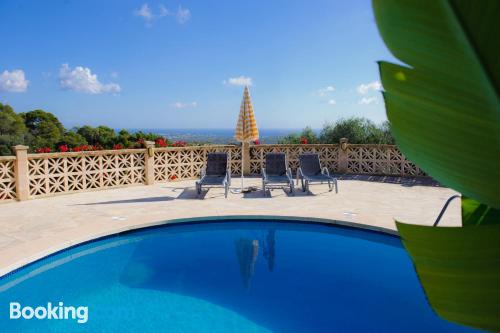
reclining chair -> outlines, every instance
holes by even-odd
[[[337,179],[331,176],[330,175],[328,169],[325,167],[322,168],[321,165],[319,155],[314,153],[305,153],[299,155],[299,160],[300,166],[297,172],[297,185],[300,177],[302,185],[302,191],[304,192],[309,191],[309,185],[314,182],[319,183],[328,182],[329,188],[329,192],[333,190],[334,185],[337,193],[338,193],[338,186]]]
[[[228,153],[208,153],[207,161],[207,165],[202,169],[201,174],[201,178],[196,183],[196,188],[198,196],[200,196],[202,192],[202,187],[218,187],[222,186],[225,190],[225,198],[227,198],[231,181],[231,174],[228,161]]]
[[[262,187],[265,194],[267,188],[276,187],[276,185],[280,188],[285,187],[289,187],[291,195],[294,195],[294,187],[293,180],[290,168],[288,168],[285,153],[266,153],[266,167],[262,169]]]

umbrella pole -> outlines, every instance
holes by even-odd
[[[244,143],[242,143],[242,157],[241,155],[242,159],[241,172],[241,192],[243,192],[244,180],[244,160],[243,147]]]
[[[244,168],[244,162],[243,145],[243,141],[242,144],[242,152],[241,159],[242,163],[241,168],[241,185],[240,189],[236,188],[230,191],[233,193],[241,193],[243,192],[244,178],[244,172],[243,174]]]

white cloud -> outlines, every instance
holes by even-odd
[[[29,82],[25,77],[25,74],[23,70],[18,69],[10,71],[4,70],[4,72],[0,74],[0,91],[17,92],[26,92]]]
[[[359,100],[358,104],[362,105],[377,104],[378,104],[378,101],[376,97],[363,97],[363,98]]]
[[[160,17],[164,17],[168,15],[172,15],[171,14],[167,7],[163,6],[165,5],[160,4],[159,7],[159,12],[158,16]]]
[[[150,23],[154,18],[153,12],[152,11],[147,3],[144,3],[139,9],[135,11],[134,12],[135,15],[140,17],[144,19],[146,22]]]
[[[178,23],[183,24],[187,22],[191,17],[191,13],[189,9],[182,8],[182,6],[179,6],[176,14],[176,18]]]
[[[381,89],[381,83],[378,81],[373,81],[373,82],[365,84],[362,84],[357,87],[357,92],[361,94],[365,94],[371,90],[376,91]]]
[[[252,84],[252,78],[243,76],[238,76],[240,77],[233,77],[223,81],[223,84],[227,85],[240,86],[251,86]]]
[[[154,21],[155,21],[168,16],[175,17],[175,18],[179,24],[183,24],[190,20],[191,16],[190,10],[179,5],[177,12],[170,11],[167,7],[162,4],[159,5],[157,11],[153,10],[146,2],[140,8],[134,11],[135,15],[142,18],[145,22],[147,27],[151,27]]]
[[[121,91],[121,87],[115,83],[104,84],[99,81],[96,74],[92,74],[91,69],[80,66],[75,67],[74,69],[70,68],[68,64],[63,64],[60,69],[59,74],[59,80],[61,88],[74,91],[92,94],[113,93],[118,93]]]
[[[334,91],[336,91],[335,90],[334,86],[329,86],[322,88],[317,91],[317,94],[320,96],[324,96]]]
[[[334,106],[332,105],[336,105],[336,101],[334,99],[330,99],[328,102],[328,104]]]
[[[114,71],[110,73],[110,77],[113,79],[118,79],[119,77],[119,73],[115,71]]]
[[[173,107],[177,109],[180,109],[193,108],[197,107],[198,103],[195,101],[191,102],[176,102],[172,104],[172,108]]]

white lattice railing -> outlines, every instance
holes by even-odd
[[[388,145],[366,144],[363,145],[349,144],[346,149],[347,157],[347,166],[346,173],[357,174],[391,175],[398,176],[424,176],[425,174],[422,170],[407,160],[401,152],[393,145]]]
[[[179,179],[191,179],[199,176],[203,167],[206,162],[208,152],[227,152],[230,160],[231,173],[234,175],[241,175],[241,146],[227,146],[199,146],[171,148],[159,148],[155,149],[154,160],[154,180],[158,182]]]
[[[250,172],[253,174],[260,174],[262,169],[265,165],[265,154],[271,152],[282,152],[286,153],[289,165],[294,174],[299,165],[298,154],[310,152],[319,154],[322,166],[326,167],[333,173],[367,174],[382,175],[405,176],[424,176],[425,173],[405,158],[399,151],[396,146],[388,145],[347,145],[345,150],[341,149],[339,144],[310,144],[306,145],[258,145],[250,147]]]
[[[31,197],[51,195],[66,192],[73,192],[137,184],[143,184],[145,180],[145,149],[132,150],[103,151],[68,153],[40,154],[29,154],[28,162],[29,193]]]
[[[15,172],[14,167],[15,157],[9,157],[0,157],[0,201],[15,199],[16,197],[15,176]]]
[[[228,152],[232,173],[236,176],[241,174],[243,150],[241,146],[223,145],[209,145],[203,146],[156,148],[152,150],[144,149],[38,154],[27,154],[27,147],[18,146],[17,157],[0,157],[0,201],[15,199],[23,200],[36,197],[107,188],[176,180],[197,178],[206,162],[208,152]],[[305,152],[319,153],[322,164],[334,173],[369,174],[399,176],[421,176],[425,175],[421,170],[406,159],[395,146],[385,145],[346,145],[343,150],[339,144],[319,144],[315,145],[255,145],[245,148],[245,155],[250,157],[244,166],[244,171],[258,176],[265,163],[265,154],[271,152],[286,152],[291,169],[295,172],[299,164],[298,155]]]

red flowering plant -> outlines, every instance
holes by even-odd
[[[77,146],[70,149],[70,151],[76,152],[87,151],[103,150],[102,146],[98,145],[79,145],[81,146]]]
[[[168,178],[171,180],[176,180],[177,178],[177,176],[176,175],[172,175]]]
[[[114,144],[113,147],[114,150],[118,150],[123,149],[123,146],[120,144]]]
[[[161,137],[160,137],[156,139],[155,142],[156,147],[167,147],[168,145],[168,140],[165,139]]]
[[[49,147],[42,147],[37,149],[36,148],[36,153],[49,153],[51,152],[51,148]]]
[[[260,145],[261,143],[259,139],[255,140],[253,143],[256,145]]]
[[[300,139],[300,143],[303,144],[308,144],[308,141],[306,137],[301,137]]]
[[[67,152],[69,151],[69,147],[65,144],[61,145],[58,148],[59,152]]]

